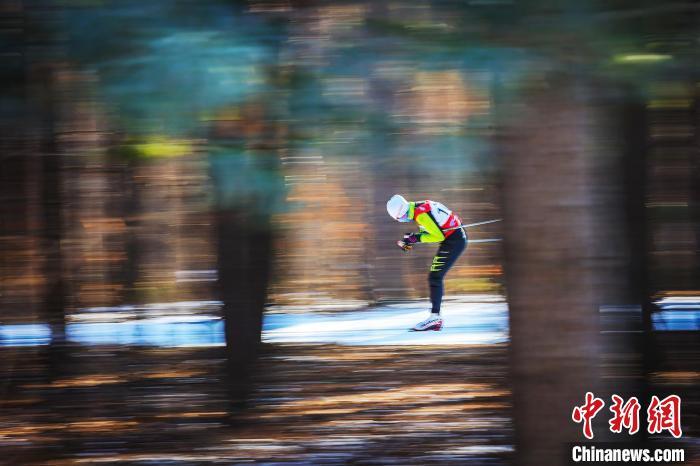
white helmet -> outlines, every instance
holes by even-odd
[[[391,197],[387,203],[387,211],[391,217],[399,221],[408,214],[409,207],[409,203],[400,194],[396,194]]]

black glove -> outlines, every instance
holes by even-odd
[[[415,243],[419,242],[419,235],[414,233],[410,233],[403,236],[402,240],[397,241],[397,245],[404,251],[406,252],[410,251]]]
[[[412,245],[420,241],[420,234],[418,233],[409,233],[404,235],[403,240],[406,244],[411,245]]]

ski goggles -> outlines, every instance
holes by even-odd
[[[398,218],[397,217],[397,221],[404,223],[410,222],[411,220],[409,217],[409,211],[407,210],[405,214]]]

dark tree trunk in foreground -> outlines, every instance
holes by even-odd
[[[632,351],[641,357],[635,396],[642,400],[649,400],[651,395],[648,384],[654,365],[653,357],[655,344],[653,338],[651,317],[654,309],[650,271],[650,235],[646,204],[648,188],[648,159],[647,108],[642,99],[629,94],[622,109],[622,134],[624,142],[622,164],[622,184],[624,191],[624,224],[629,254],[629,301],[640,306],[641,317],[638,328],[633,328],[636,339]],[[640,419],[639,439],[647,439],[647,417],[642,415]]]
[[[516,463],[526,465],[565,464],[567,460],[566,442],[584,441],[580,426],[571,421],[572,407],[583,404],[586,391],[596,392],[599,344],[598,311],[592,283],[596,265],[592,233],[598,227],[594,220],[594,181],[590,176],[594,156],[593,131],[596,122],[584,88],[564,77],[548,86],[546,91],[530,91],[524,105],[515,112],[508,112],[513,120],[505,121],[502,150],[504,155],[505,270],[510,311],[511,351],[511,374],[513,383],[516,441]]]
[[[245,214],[238,209],[230,207],[218,211],[216,215],[218,226],[218,278],[223,306],[229,379],[228,384],[232,404],[237,405],[244,401],[248,391],[250,374],[257,356],[261,340],[262,319],[272,259],[272,235],[269,230],[256,227],[245,221]]]
[[[40,157],[41,161],[41,200],[43,225],[41,229],[42,251],[44,262],[45,289],[43,303],[45,318],[51,329],[51,342],[48,349],[50,377],[59,376],[61,372],[59,368],[65,358],[66,328],[65,310],[66,304],[66,287],[64,269],[63,250],[61,244],[63,234],[62,169],[62,155],[57,143],[58,120],[59,116],[56,77],[57,70],[46,69],[46,76],[40,78],[38,94],[41,103],[42,117]]]

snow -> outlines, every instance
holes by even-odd
[[[411,332],[407,330],[428,316],[429,303],[425,300],[367,308],[347,306],[341,312],[340,301],[325,306],[270,306],[264,316],[263,341],[270,343],[298,343],[352,345],[451,345],[500,343],[508,340],[508,309],[503,297],[494,295],[448,296],[443,305],[444,326],[441,332]],[[167,347],[190,346],[220,346],[224,344],[224,328],[222,319],[215,310],[222,304],[217,301],[161,303],[137,307],[93,308],[71,315],[65,331],[68,341],[89,345],[111,344]],[[654,331],[684,331],[700,329],[700,297],[669,297],[657,302],[661,310],[652,315]],[[0,346],[34,346],[50,344],[52,330],[46,323],[0,324]],[[641,313],[639,306],[601,306],[601,313]],[[136,311],[141,311],[141,318],[133,319]],[[335,313],[323,310],[334,309]]]
[[[466,297],[445,301],[442,310],[444,325],[441,331],[413,332],[407,330],[428,316],[429,305],[423,302],[414,302],[332,314],[324,313],[283,313],[269,314],[265,316],[263,332],[263,341],[269,343],[323,343],[343,345],[443,345],[488,344],[504,342],[508,340],[508,324],[507,303],[496,300],[470,302]]]

